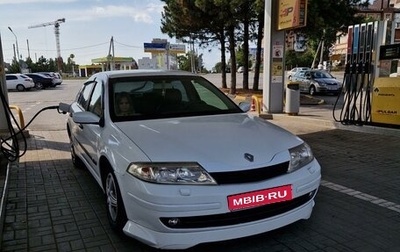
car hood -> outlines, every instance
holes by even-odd
[[[197,162],[210,171],[225,171],[258,167],[264,165],[280,163],[289,160],[288,149],[303,143],[301,139],[271,123],[257,117],[252,117],[245,114],[232,114],[230,115],[221,115],[167,119],[150,120],[131,122],[119,122],[115,125],[136,145],[144,152],[152,162],[191,161]],[[243,156],[247,153],[254,157],[254,162],[249,161]]]

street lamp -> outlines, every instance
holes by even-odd
[[[16,35],[11,28],[12,27],[8,27],[8,28],[13,34],[16,40],[17,57],[17,60],[16,58],[18,65],[19,63],[20,57],[18,43],[17,37]]]

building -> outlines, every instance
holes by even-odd
[[[131,57],[104,57],[100,58],[96,58],[91,60],[93,64],[89,65],[85,65],[79,66],[79,76],[82,77],[87,77],[93,75],[94,73],[109,70],[124,70],[137,69],[138,67],[136,61]]]

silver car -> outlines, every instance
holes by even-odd
[[[328,93],[337,94],[341,92],[342,88],[342,83],[329,73],[323,70],[301,70],[296,73],[292,78],[292,82],[299,84],[300,92],[307,93],[311,95],[318,93],[323,93],[327,94]]]

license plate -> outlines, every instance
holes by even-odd
[[[290,200],[292,199],[292,185],[285,185],[278,187],[261,190],[243,193],[241,194],[231,195],[227,197],[228,201],[228,207],[230,211],[234,211],[242,209],[258,207],[259,206],[275,203]]]

